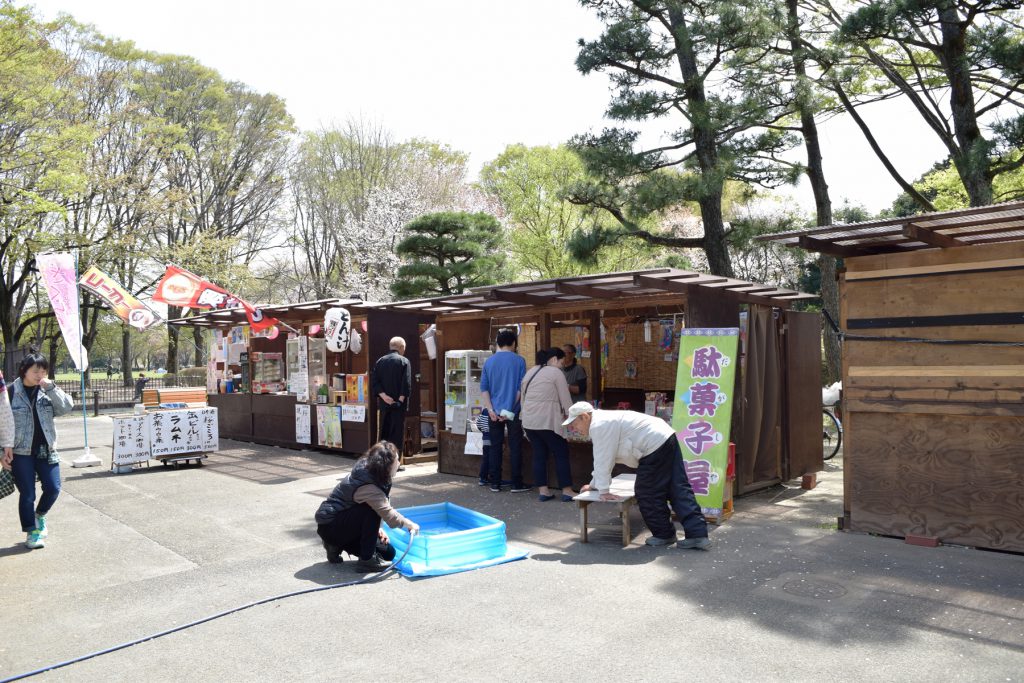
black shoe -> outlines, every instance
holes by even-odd
[[[511,492],[515,493],[520,492],[527,492],[532,490],[533,486],[523,483],[518,484],[513,484],[511,488]]]
[[[343,562],[343,560],[340,555],[341,549],[331,544],[325,540],[321,542],[326,552],[328,562],[334,564],[339,564]]]
[[[490,487],[490,491],[493,492],[500,492],[502,487],[498,484],[491,484]]]
[[[364,572],[379,572],[389,567],[390,563],[384,561],[375,553],[370,559],[364,560],[360,558],[356,564],[357,570]]]

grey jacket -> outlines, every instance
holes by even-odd
[[[74,407],[73,399],[53,383],[48,390],[37,392],[36,406],[39,419],[49,450],[48,461],[52,464],[59,464],[59,456],[56,449],[57,436],[53,418],[68,414]],[[34,432],[34,422],[31,403],[21,379],[14,380],[11,405],[15,426],[14,453],[18,455],[31,455]]]

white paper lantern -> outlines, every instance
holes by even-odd
[[[350,340],[350,328],[351,318],[349,312],[343,308],[331,308],[326,311],[324,325],[324,332],[327,348],[333,352],[344,352],[349,348]]]

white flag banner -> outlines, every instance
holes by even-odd
[[[88,366],[88,356],[82,345],[82,330],[80,322],[78,301],[77,274],[73,255],[66,253],[37,255],[36,264],[40,273],[71,358],[80,371],[84,371]]]

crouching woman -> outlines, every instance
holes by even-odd
[[[357,568],[362,571],[375,572],[384,569],[396,555],[380,525],[382,518],[392,528],[404,528],[416,534],[420,526],[406,518],[391,507],[389,497],[393,478],[400,464],[397,448],[389,442],[381,441],[370,448],[355,464],[351,472],[336,487],[316,511],[317,532],[322,540],[329,563],[341,563],[341,551],[358,558]]]

